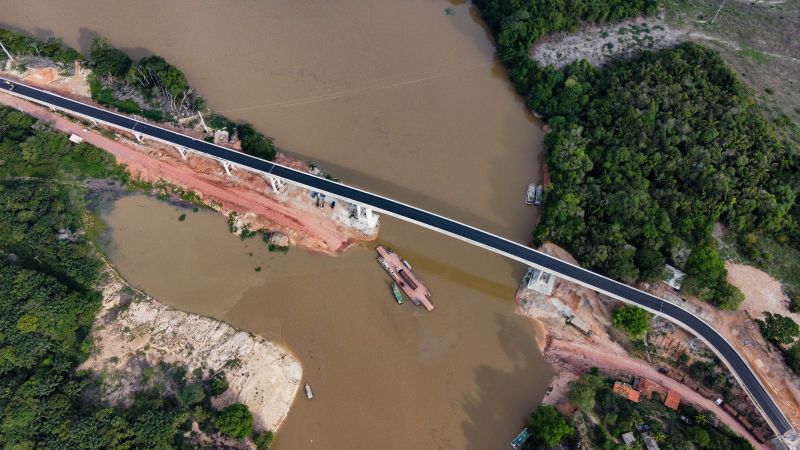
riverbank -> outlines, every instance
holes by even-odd
[[[164,182],[195,194],[202,203],[226,216],[235,213],[239,231],[246,226],[250,230],[262,229],[287,235],[289,244],[329,254],[338,254],[359,243],[377,238],[379,226],[369,227],[362,221],[353,220],[349,205],[339,202],[318,204],[307,190],[288,184],[275,193],[272,185],[258,174],[236,169],[229,177],[217,161],[202,156],[190,154],[184,160],[175,148],[151,141],[139,142],[131,137],[103,127],[92,127],[67,118],[46,108],[6,94],[0,94],[0,103],[19,109],[39,119],[52,122],[57,130],[77,135],[86,141],[113,154],[119,164],[124,164],[132,177],[151,184]],[[24,82],[90,103],[86,81],[88,71],[77,64],[73,75],[62,76],[49,67],[27,70],[20,75],[3,71],[4,76],[19,78]],[[311,173],[317,170],[304,162],[279,153],[276,158],[276,162]],[[191,135],[193,130],[177,130]]]
[[[693,386],[691,380],[684,383],[659,373],[657,368],[671,365],[669,360],[683,352],[690,355],[683,369],[695,361],[706,361],[708,351],[690,334],[662,319],[655,319],[647,343],[652,353],[646,353],[648,361],[633,355],[633,348],[627,338],[611,325],[611,313],[617,302],[601,297],[592,290],[558,279],[551,294],[547,295],[520,290],[517,294],[518,313],[531,318],[537,329],[537,342],[546,362],[551,365],[555,374],[543,402],[559,406],[566,406],[569,383],[593,367],[612,377],[621,378],[646,377],[681,394],[686,401],[700,408],[714,412],[725,425],[747,438],[756,449],[768,448],[757,442],[741,423]],[[751,403],[740,388],[734,388],[727,403],[751,416]],[[540,250],[569,262],[576,263],[570,254],[553,244],[545,243]],[[565,315],[571,314],[584,323],[591,332],[589,336],[566,324]],[[729,322],[718,322],[715,318],[703,316],[712,323],[724,323],[721,329],[728,329]],[[751,349],[744,352],[745,357],[753,353]],[[670,368],[672,372],[679,373],[677,368]],[[775,396],[786,401],[785,396]],[[747,315],[743,311],[735,314]]]
[[[99,287],[102,297],[102,304],[95,320],[91,337],[94,347],[92,354],[78,369],[93,371],[101,380],[100,397],[113,405],[128,406],[132,403],[134,393],[150,382],[153,367],[171,364],[185,367],[188,374],[198,370],[203,374],[224,372],[229,387],[224,393],[211,399],[213,406],[219,410],[233,403],[244,403],[253,414],[255,429],[277,431],[287,415],[300,387],[303,370],[297,358],[285,349],[269,341],[238,330],[220,321],[176,310],[133,288],[106,262],[102,270],[105,281]]]

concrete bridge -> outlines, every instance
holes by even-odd
[[[377,221],[375,210],[461,240],[527,265],[535,267],[629,304],[634,304],[675,323],[703,340],[728,368],[747,392],[775,432],[789,443],[797,439],[797,433],[746,361],[729,342],[701,318],[680,306],[583,268],[563,261],[526,246],[448,218],[386,197],[332,181],[175,132],[170,130],[4,78],[0,78],[0,89],[8,93],[68,114],[113,127],[131,133],[139,140],[150,139],[174,146],[185,157],[188,152],[195,152],[218,160],[228,174],[234,167],[257,172],[269,179],[274,189],[279,190],[281,183],[290,182],[359,205],[359,211],[369,222]]]

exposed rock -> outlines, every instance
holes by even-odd
[[[279,247],[285,247],[289,245],[289,237],[282,233],[276,232],[271,234],[269,243]]]

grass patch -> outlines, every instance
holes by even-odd
[[[760,64],[765,64],[767,61],[767,57],[760,51],[756,49],[750,47],[744,46],[739,51],[739,55],[744,58],[748,58]]]

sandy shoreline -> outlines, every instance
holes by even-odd
[[[113,405],[127,405],[132,401],[134,392],[148,384],[141,371],[145,367],[158,367],[160,362],[184,365],[189,375],[197,368],[205,374],[223,371],[230,387],[222,394],[211,401],[218,410],[232,403],[244,403],[253,413],[255,429],[277,431],[287,415],[300,387],[303,371],[300,361],[287,350],[265,339],[237,330],[223,322],[173,309],[133,288],[106,262],[103,271],[106,280],[99,287],[102,294],[102,305],[96,317],[91,336],[94,347],[92,354],[78,369],[92,371],[102,377],[101,397]]]

